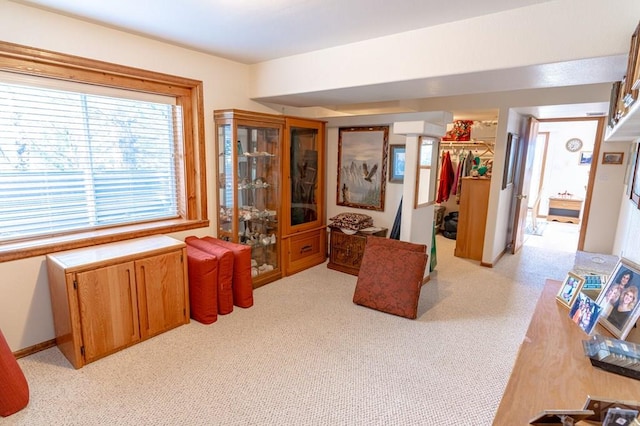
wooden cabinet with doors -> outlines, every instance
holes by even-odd
[[[218,167],[218,238],[251,246],[253,263],[253,284],[254,288],[326,261],[325,193],[324,189],[325,121],[236,110],[221,110],[213,112],[217,130],[216,155]]]
[[[47,265],[57,345],[73,366],[77,368],[136,343],[178,326],[189,322],[189,303],[185,243],[163,235],[144,238],[55,253],[47,256]]]
[[[325,194],[324,190],[325,122],[316,120],[292,117],[285,117],[285,126],[283,166],[285,181],[283,191],[282,215],[283,223],[282,234],[284,273],[288,275],[324,262],[326,257]]]
[[[465,258],[481,261],[483,253],[490,187],[491,180],[486,178],[480,178],[464,177],[462,181],[455,252],[455,256]]]
[[[359,231],[354,234],[347,234],[338,228],[331,227],[330,236],[330,254],[327,266],[329,268],[357,276],[359,272],[364,253],[366,242],[368,236],[386,237],[387,232],[387,228],[380,228],[370,231]]]

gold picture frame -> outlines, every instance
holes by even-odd
[[[366,126],[362,127],[347,127],[339,128],[337,180],[337,205],[379,211],[384,211],[385,194],[387,174],[389,126]]]
[[[568,308],[571,308],[578,294],[581,290],[585,282],[585,278],[578,275],[569,271],[559,290],[556,298],[562,305]]]
[[[622,164],[623,162],[624,156],[624,152],[604,152],[603,155],[602,160],[602,164],[605,165],[615,165]]]

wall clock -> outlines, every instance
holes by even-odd
[[[583,145],[583,143],[580,139],[576,138],[570,138],[566,143],[566,149],[571,152],[575,152],[581,149]]]

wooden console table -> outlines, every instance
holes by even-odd
[[[640,395],[640,381],[608,372],[592,366],[588,357],[584,355],[582,344],[588,337],[569,317],[568,309],[556,302],[555,298],[559,290],[561,282],[548,279],[538,302],[525,337],[520,349],[508,383],[494,420],[494,426],[515,425],[527,425],[532,418],[543,410],[560,409],[581,410],[588,395],[609,399],[630,400],[638,400]],[[596,330],[598,334],[612,336],[598,324]],[[636,336],[626,339],[636,341]]]
[[[583,200],[581,199],[560,198],[550,197],[549,200],[549,208],[547,217],[547,221],[555,221],[579,224],[580,222],[580,216]]]

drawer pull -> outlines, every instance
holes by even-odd
[[[306,245],[302,247],[301,246],[300,253],[303,253],[308,252],[312,250],[312,246],[310,245]]]

